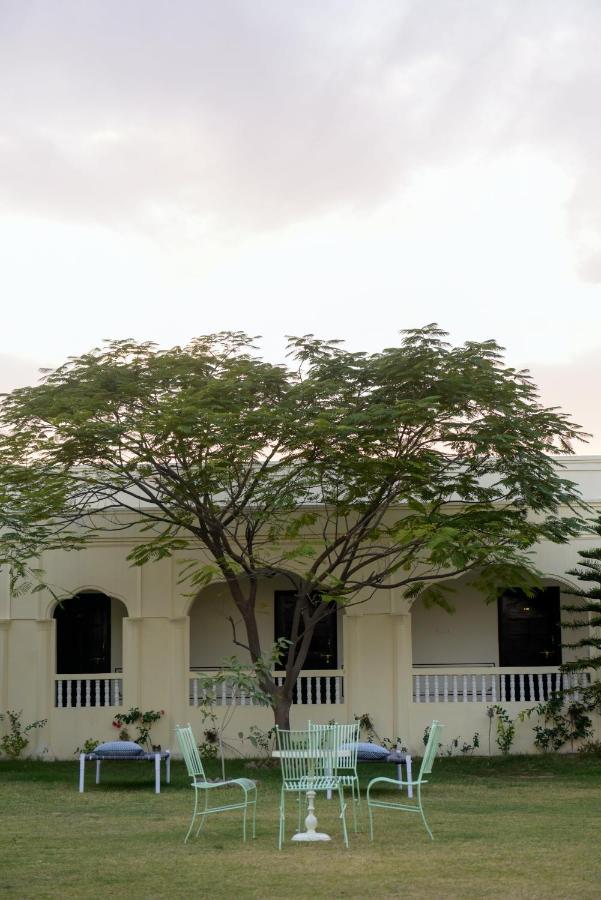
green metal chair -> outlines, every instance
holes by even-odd
[[[396,780],[384,777],[378,777],[371,780],[368,785],[366,794],[370,828],[370,840],[373,840],[373,808],[396,809],[409,812],[415,812],[421,814],[424,825],[432,841],[433,836],[425,817],[422,804],[421,793],[421,785],[427,783],[423,776],[431,773],[439,744],[439,739],[441,731],[444,726],[435,720],[432,725],[417,779],[413,781]],[[417,788],[415,802],[411,804],[391,800],[377,799],[372,798],[371,791],[374,785],[383,784],[393,785],[398,788],[399,786],[412,785]]]
[[[198,749],[190,724],[186,726],[176,726],[176,734],[180,749],[183,756],[195,795],[192,819],[184,843],[188,841],[196,819],[200,817],[200,822],[196,835],[200,833],[207,815],[237,809],[243,809],[243,841],[246,841],[246,833],[247,811],[249,806],[253,807],[252,824],[252,838],[256,836],[256,785],[254,781],[244,778],[214,782],[207,781]],[[234,786],[242,789],[245,799],[241,802],[235,802],[217,806],[209,806],[209,798],[214,789],[220,788]],[[204,797],[204,804],[199,811],[199,791]]]
[[[345,813],[346,807],[342,780],[333,773],[334,760],[331,749],[321,739],[316,730],[300,731],[292,731],[276,728],[276,740],[281,765],[282,781],[280,800],[279,834],[278,849],[281,850],[285,835],[285,797],[287,792],[296,793],[299,806],[298,821],[298,829],[300,833],[301,807],[301,795],[311,791],[315,792],[335,790],[338,792],[340,813],[345,847],[349,847]]]
[[[354,831],[358,832],[357,807],[361,812],[361,800],[359,780],[357,769],[357,756],[359,736],[359,723],[345,724],[334,723],[325,725],[309,722],[309,729],[317,732],[325,742],[332,756],[332,773],[342,781],[343,787],[351,787]]]

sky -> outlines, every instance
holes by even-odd
[[[35,381],[38,367],[55,365],[110,338],[132,337],[168,346],[228,328],[260,336],[266,357],[282,359],[286,334],[310,334],[345,339],[350,349],[376,351],[394,343],[400,330],[438,321],[454,341],[495,339],[506,348],[508,363],[530,369],[546,404],[561,407],[594,436],[578,453],[601,453],[601,121],[601,4],[596,0],[359,0],[20,0],[0,0],[0,391]]]

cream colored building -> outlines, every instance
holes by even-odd
[[[177,559],[135,568],[125,560],[135,538],[122,531],[81,552],[49,554],[42,562],[48,578],[68,599],[60,609],[46,592],[12,598],[6,574],[0,590],[0,710],[23,710],[23,722],[47,717],[47,727],[33,733],[29,752],[68,760],[88,737],[104,740],[114,737],[113,715],[132,706],[166,711],[152,738],[164,747],[172,746],[174,724],[190,721],[200,739],[202,728],[197,672],[216,670],[227,656],[241,653],[233,644],[230,617],[238,617],[223,583],[214,583],[192,598],[178,582]],[[301,674],[291,715],[293,726],[302,726],[308,721],[351,720],[355,714],[369,713],[380,735],[400,739],[414,753],[420,750],[424,729],[434,717],[446,724],[445,740],[471,743],[475,731],[480,734],[480,752],[488,752],[489,705],[499,702],[512,716],[542,700],[559,684],[558,665],[570,657],[559,645],[578,636],[565,628],[565,613],[559,613],[559,590],[578,583],[564,573],[578,563],[577,550],[598,545],[599,537],[590,534],[563,546],[544,543],[535,552],[535,565],[546,574],[544,594],[530,602],[516,594],[496,604],[486,605],[464,578],[456,580],[455,614],[408,603],[399,590],[382,591],[364,603],[339,611],[313,658],[321,665]],[[276,636],[288,584],[271,579],[261,585],[259,601],[260,627],[265,648]],[[566,475],[579,485],[584,498],[601,513],[601,457],[566,458]],[[251,704],[248,697],[238,696],[226,740],[250,753],[250,744],[237,738],[254,724],[267,729],[273,722],[271,711]],[[514,751],[532,752],[532,723],[518,723]],[[217,696],[217,715],[231,709],[231,695],[226,686]]]

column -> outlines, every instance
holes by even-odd
[[[411,614],[407,612],[391,616],[393,627],[393,635],[394,703],[393,716],[395,736],[400,736],[409,750],[413,749],[412,720],[413,687],[412,682],[412,647]]]
[[[141,632],[143,623],[143,619],[139,617],[128,617],[123,618],[123,707],[125,711],[131,707],[139,706],[141,690]]]
[[[4,711],[9,707],[8,684],[8,664],[9,660],[8,651],[10,623],[10,619],[0,619],[0,711]]]
[[[359,633],[359,616],[345,613],[343,617],[343,632],[344,652],[343,656],[344,684],[344,692],[346,715],[346,721],[352,721],[353,714],[359,711],[357,705],[359,700],[357,680],[360,676]]]
[[[44,759],[53,759],[52,744],[52,724],[54,704],[55,674],[54,655],[53,651],[55,644],[55,619],[37,619],[37,661],[35,669],[35,691],[36,695],[35,710],[32,717],[36,720],[47,719],[47,723],[44,728],[35,730],[29,735],[32,739],[31,745],[28,749]],[[33,744],[35,740],[35,751]]]
[[[189,616],[173,617],[169,622],[170,644],[170,707],[167,711],[166,722],[170,742],[166,745],[173,750],[173,741],[175,724],[186,724],[190,720],[189,701]]]

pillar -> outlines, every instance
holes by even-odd
[[[412,646],[411,613],[392,614],[393,632],[394,705],[393,717],[395,736],[400,736],[405,746],[411,749],[413,741],[411,716],[413,699],[412,672]]]

